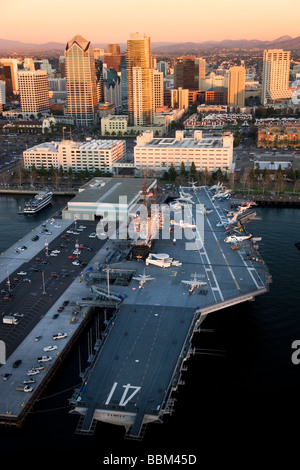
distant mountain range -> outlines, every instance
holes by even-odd
[[[151,48],[154,53],[179,54],[189,51],[206,51],[220,49],[248,49],[281,48],[287,50],[295,50],[300,49],[300,36],[293,38],[287,35],[272,41],[250,40],[243,39],[239,40],[208,41],[204,42],[181,42],[177,43],[171,42],[151,42]],[[57,42],[48,42],[43,44],[25,43],[18,41],[3,39],[0,38],[0,53],[21,53],[53,51],[63,51],[66,44]],[[93,48],[102,48],[106,49],[107,43],[93,43]],[[121,50],[126,51],[126,43],[120,43]]]

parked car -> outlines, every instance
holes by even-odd
[[[18,360],[16,360],[13,364],[13,368],[18,368],[19,366],[22,362],[22,360],[20,359]]]
[[[40,356],[42,357],[38,357],[37,360],[39,362],[47,362],[52,360],[52,357],[50,356]]]
[[[68,336],[67,333],[63,333],[59,332],[59,333],[53,335],[52,338],[54,340],[62,339]]]
[[[53,345],[49,345],[51,346],[47,346],[43,348],[43,351],[47,352],[49,351],[56,350],[57,348],[57,346]]]

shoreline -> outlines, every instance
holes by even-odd
[[[249,194],[245,195],[244,193],[233,193],[232,202],[236,199],[247,201],[251,200],[256,203],[258,207],[266,207],[270,206],[275,207],[300,207],[300,198],[299,196],[271,195],[253,195]]]

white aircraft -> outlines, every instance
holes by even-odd
[[[156,279],[150,276],[145,274],[145,270],[143,275],[140,274],[140,275],[136,277],[132,277],[132,279],[139,281],[139,289],[143,288],[147,281],[155,280]]]
[[[251,203],[243,203],[242,205],[238,206],[238,210],[241,212],[243,212],[250,208],[251,207]]]
[[[214,211],[211,209],[209,210],[204,207],[202,210],[202,208],[200,209],[196,209],[196,212],[202,214],[207,215],[211,213],[212,212]]]
[[[230,225],[238,223],[237,222],[237,218],[239,214],[240,213],[234,213],[232,217],[227,219],[223,221],[222,220],[217,223],[216,226],[219,227],[223,227],[221,226],[228,227]]]
[[[184,220],[180,220],[180,222],[178,223],[173,220],[172,220],[169,222],[173,225],[180,226],[182,229],[187,228],[196,228],[196,224],[193,224],[188,222],[184,222]]]
[[[191,185],[191,189],[195,190],[198,189],[199,189],[198,182],[194,182],[194,181],[188,183]]]
[[[206,286],[207,284],[207,282],[203,281],[199,281],[197,278],[197,273],[194,273],[194,276],[192,280],[182,280],[181,283],[185,285],[190,286],[189,291],[191,294],[194,290],[194,289],[202,286]]]
[[[218,192],[213,195],[212,198],[212,199],[225,197],[229,195],[230,194],[230,190],[228,189],[226,189],[226,190],[222,192]]]
[[[177,201],[170,203],[169,205],[172,210],[180,210],[185,207],[185,204],[183,203],[181,203]]]
[[[218,182],[218,184],[214,185],[209,188],[209,190],[220,190],[224,188],[223,183]]]
[[[251,234],[247,236],[242,236],[230,235],[224,239],[224,242],[227,243],[237,243],[244,240],[249,239],[253,236]]]
[[[184,202],[186,203],[193,204],[195,203],[191,200],[192,196],[188,197],[187,197],[180,195],[180,197],[175,200],[180,203]]]

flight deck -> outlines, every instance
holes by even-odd
[[[255,239],[242,222],[245,207],[239,206],[239,219],[233,224],[228,214],[234,210],[230,198],[216,198],[217,193],[206,187],[181,188],[180,198],[174,204],[174,219],[177,211],[183,208],[189,217],[188,222],[172,220],[161,218],[160,236],[152,242],[150,252],[145,256],[131,257],[125,249],[123,258],[99,267],[99,271],[87,274],[86,280],[95,294],[100,298],[117,302],[116,312],[96,348],[94,361],[84,374],[81,387],[76,389],[70,402],[73,406],[73,412],[80,414],[77,433],[92,434],[97,422],[101,421],[125,426],[127,439],[141,439],[148,422],[161,422],[165,413],[172,413],[174,401],[172,394],[177,388],[185,362],[192,353],[191,342],[194,331],[200,331],[200,325],[208,313],[250,300],[268,291],[268,285],[271,280],[266,266],[259,254]],[[122,240],[119,245],[109,239],[107,249],[112,252],[118,248],[122,253]],[[110,273],[119,274],[122,282],[111,283]],[[202,225],[198,223],[199,211],[203,214]],[[161,235],[169,232],[169,237]],[[194,237],[191,241],[191,230]]]

